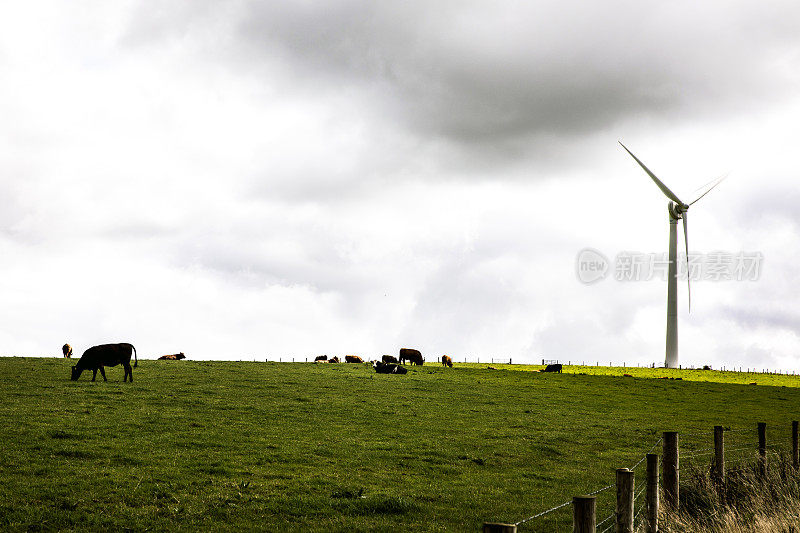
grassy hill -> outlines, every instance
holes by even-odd
[[[109,382],[90,382],[90,373],[77,382],[69,381],[70,360],[38,358],[0,358],[0,527],[4,530],[57,529],[258,530],[376,531],[421,530],[475,531],[483,520],[516,521],[612,482],[615,468],[634,465],[657,441],[663,430],[678,430],[687,455],[711,447],[712,426],[726,424],[743,446],[755,445],[756,422],[767,421],[770,444],[789,450],[790,422],[799,418],[800,378],[715,372],[642,369],[606,370],[650,377],[683,377],[678,380],[601,375],[601,367],[568,367],[563,375],[524,371],[536,368],[457,364],[452,370],[434,364],[412,369],[408,375],[376,375],[369,366],[292,363],[140,361],[133,383],[123,383],[120,366],[107,371]],[[521,531],[570,531],[568,508],[525,524]],[[598,498],[598,518],[614,509],[610,490]]]

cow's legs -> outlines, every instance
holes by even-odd
[[[97,370],[98,369],[93,369],[93,376],[92,381],[95,381],[96,380]]]
[[[104,367],[100,365],[99,370],[105,382],[107,379],[104,371]]]
[[[125,373],[123,382],[124,381],[128,381],[127,380],[129,376],[130,378],[131,383],[133,381],[132,372],[132,368],[129,362],[127,363],[123,363],[124,369],[124,373]]]

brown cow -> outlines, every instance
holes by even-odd
[[[331,357],[333,358],[328,359],[328,363],[340,363],[338,356]]]
[[[397,358],[393,356],[389,355],[383,355],[382,357],[382,361],[383,363],[392,364],[398,364],[399,362]]]
[[[314,362],[322,361],[323,362],[327,361],[328,358],[327,355],[320,355],[316,357]]]
[[[406,348],[401,348],[399,352],[399,359],[401,364],[405,364],[405,361],[408,360],[413,364],[418,365],[424,365],[424,358],[419,350]]]
[[[177,354],[164,355],[159,357],[158,360],[180,360],[185,359],[185,356],[182,352]]]
[[[72,347],[68,344],[64,344],[62,348],[63,356],[66,358],[71,358],[73,351]]]
[[[363,363],[363,361],[361,357],[353,355],[346,355],[345,358],[346,363]]]
[[[445,366],[452,368],[453,365],[451,357],[447,356],[448,355],[443,355],[441,359],[442,365]]]

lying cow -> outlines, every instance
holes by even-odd
[[[405,364],[406,359],[407,360],[416,365],[424,365],[424,358],[419,350],[406,348],[401,348],[399,352],[399,359],[401,364]]]
[[[382,361],[383,363],[392,364],[398,364],[399,362],[397,358],[393,356],[389,355],[383,355],[382,357]]]
[[[448,355],[443,355],[441,359],[442,366],[446,366],[452,368],[453,365],[451,357],[447,356]]]
[[[319,355],[321,356],[317,356],[314,361],[316,362],[321,361],[327,361],[328,358],[327,355]]]
[[[540,370],[540,372],[553,372],[562,373],[562,364],[548,364],[545,369]]]
[[[409,371],[407,369],[397,364],[393,364],[381,362],[374,362],[374,368],[376,373],[387,374],[405,374]]]
[[[334,356],[328,360],[328,363],[340,363],[338,356]]]
[[[138,367],[138,359],[134,345],[127,343],[119,343],[117,344],[108,344],[91,347],[85,351],[77,363],[72,367],[71,378],[73,381],[78,380],[81,374],[85,370],[93,370],[93,376],[92,381],[95,381],[97,372],[99,370],[104,380],[107,381],[103,366],[110,366],[123,365],[125,373],[123,381],[127,381],[128,377],[133,381],[130,360],[132,354],[135,359],[134,367]]]
[[[348,363],[363,363],[363,361],[361,357],[353,355],[346,355],[345,358],[345,362]]]
[[[64,344],[62,348],[62,351],[64,358],[71,358],[73,351],[72,347],[68,344]]]
[[[183,352],[176,354],[164,355],[159,357],[158,360],[180,360],[185,359],[185,356]]]

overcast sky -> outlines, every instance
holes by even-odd
[[[4,2],[0,9],[0,355],[58,355],[65,341],[79,354],[96,343],[131,341],[143,358],[182,351],[193,359],[243,359],[355,354],[369,358],[416,346],[431,360],[443,354],[464,358],[664,364],[666,280],[615,280],[620,253],[664,254],[668,244],[667,199],[617,142],[621,140],[685,202],[694,198],[708,181],[730,172],[728,179],[692,207],[688,247],[695,254],[760,254],[758,275],[740,280],[695,279],[688,313],[685,282],[680,282],[679,342],[681,363],[800,369],[800,316],[797,275],[800,258],[800,197],[796,157],[800,111],[800,6],[795,2],[432,2],[263,2]],[[595,249],[609,261],[605,279],[581,283],[575,261],[583,248]]]

